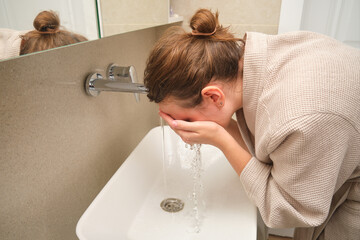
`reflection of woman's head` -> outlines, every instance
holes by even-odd
[[[60,30],[60,20],[58,16],[55,12],[51,11],[43,11],[38,14],[34,20],[33,25],[35,30],[29,32],[22,36],[21,35],[22,41],[20,51],[20,55],[44,50],[62,46],[80,42],[82,41],[86,41],[87,39],[81,35],[77,34],[64,30]]]
[[[238,43],[239,39],[235,38],[228,30],[220,25],[218,21],[218,13],[214,14],[210,11],[205,9],[199,9],[192,18],[190,24],[193,32],[187,33],[179,27],[169,29],[155,45],[149,57],[145,71],[144,82],[149,91],[148,96],[150,100],[158,103],[162,102],[165,98],[171,96],[177,99],[182,99],[187,100],[188,107],[196,106],[202,102],[201,90],[213,79],[230,82],[236,79],[239,71],[238,63],[243,53],[243,49],[242,45]]]

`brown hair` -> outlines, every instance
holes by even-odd
[[[58,16],[55,12],[51,11],[43,11],[38,14],[34,20],[33,25],[35,30],[29,32],[21,36],[22,40],[20,50],[20,55],[44,50],[71,44],[87,40],[84,36],[60,29],[60,20]]]
[[[201,90],[213,79],[230,82],[235,80],[239,71],[238,63],[243,54],[243,46],[239,45],[238,41],[245,42],[241,39],[235,38],[228,30],[220,25],[218,19],[218,13],[214,14],[210,11],[206,9],[200,9],[195,14],[190,21],[191,33],[187,33],[180,27],[169,28],[155,45],[148,59],[144,75],[144,83],[149,91],[147,97],[152,101],[159,103],[169,96],[179,99],[191,100],[186,103],[186,107],[194,107],[202,102]]]

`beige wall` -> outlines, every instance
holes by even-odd
[[[137,1],[129,0],[100,0],[100,5],[102,20],[102,24],[104,36],[110,36],[116,34],[135,30],[142,29],[167,23],[168,21],[168,0],[135,0]]]
[[[134,96],[128,93],[102,93],[95,98],[86,95],[83,87],[86,76],[96,69],[105,69],[111,63],[135,66],[141,82],[147,56],[155,41],[156,29],[149,29],[136,32],[119,35],[94,41],[0,62],[0,239],[4,240],[49,239],[53,240],[76,239],[75,230],[76,224],[83,212],[147,131],[159,123],[156,105],[148,102],[146,96],[141,96],[141,103],[136,103]]]
[[[229,0],[225,1],[213,0],[171,0],[171,4],[175,13],[184,16],[184,26],[188,28],[190,19],[197,9],[202,8],[208,8],[215,12],[217,9],[219,12],[219,18],[220,22],[223,26],[227,26],[231,25],[231,30],[237,37],[241,37],[248,31],[262,32],[268,34],[277,34],[281,4],[281,0]]]

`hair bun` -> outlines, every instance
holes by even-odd
[[[199,9],[194,15],[191,19],[190,23],[190,27],[191,27],[193,31],[193,35],[210,35],[214,34],[216,30],[219,25],[218,20],[218,13],[217,11],[215,15],[210,11],[207,9]]]
[[[33,25],[37,31],[44,33],[54,33],[59,31],[60,24],[60,20],[58,16],[55,12],[51,11],[43,11],[39,13],[34,20]]]

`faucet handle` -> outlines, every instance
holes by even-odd
[[[138,83],[137,76],[137,74],[134,66],[125,66],[127,67],[120,66],[116,64],[110,64],[107,69],[107,78],[111,80],[118,81],[125,83]],[[136,101],[138,102],[140,101],[139,94],[140,93],[134,93]]]

